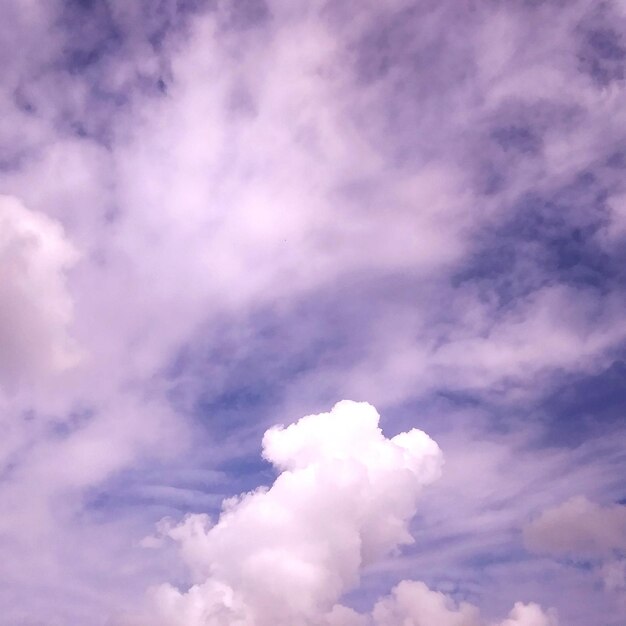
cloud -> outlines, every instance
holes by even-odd
[[[45,215],[31,211],[15,198],[2,196],[0,202],[0,339],[2,347],[0,355],[0,383],[11,388],[22,379],[31,381],[38,376],[62,371],[76,364],[80,352],[72,339],[70,329],[73,318],[73,300],[66,286],[66,273],[77,260],[78,253],[66,236],[60,224]]]
[[[601,573],[605,587],[608,591],[612,591],[626,589],[626,559],[611,561],[602,566]]]
[[[484,626],[486,622],[476,607],[464,602],[457,605],[445,594],[431,590],[423,582],[403,581],[394,588],[390,596],[376,603],[372,613],[372,626],[418,626],[436,624],[440,626]],[[535,603],[526,604],[518,602],[511,611],[509,617],[503,621],[498,626],[556,626],[558,622],[554,611],[546,613]]]
[[[330,610],[344,592],[356,585],[360,568],[410,541],[407,524],[415,509],[417,496],[422,487],[438,477],[442,459],[438,446],[423,432],[414,430],[386,440],[378,427],[378,413],[369,405],[341,401],[329,413],[305,417],[287,428],[268,429],[263,441],[264,456],[282,471],[272,486],[226,501],[219,521],[211,527],[203,517],[192,517],[167,532],[178,541],[198,583],[184,594],[171,587],[161,587],[156,596],[167,622],[185,624],[219,623],[219,619],[242,620],[260,625],[283,624],[309,621]]]
[[[267,481],[267,469],[256,460],[258,437],[270,423],[321,410],[343,396],[367,399],[384,409],[390,433],[412,428],[414,405],[425,409],[446,455],[448,473],[421,502],[418,545],[365,570],[368,585],[359,592],[371,602],[395,586],[390,570],[481,605],[482,613],[504,615],[518,597],[569,610],[568,623],[600,622],[595,587],[558,568],[558,578],[584,607],[577,612],[548,579],[559,565],[527,554],[518,562],[519,528],[531,512],[571,495],[570,476],[590,498],[623,498],[613,482],[623,467],[593,442],[575,450],[539,451],[543,421],[555,424],[557,446],[569,446],[562,434],[577,428],[540,404],[557,383],[568,389],[573,374],[591,381],[624,356],[624,69],[624,2],[497,2],[410,0],[316,1],[300,7],[287,0],[184,0],[33,3],[7,0],[0,32],[0,188],[29,208],[12,211],[7,232],[19,258],[39,269],[15,275],[0,289],[8,326],[1,326],[0,386],[22,389],[21,397],[1,393],[0,490],[4,511],[0,540],[12,556],[1,567],[0,578],[13,581],[0,597],[9,624],[29,620],[91,624],[112,607],[133,604],[142,587],[170,579],[169,597],[193,612],[192,595],[205,607],[204,592],[223,604],[235,582],[230,579],[206,587],[206,560],[186,558],[199,577],[197,590],[187,593],[180,562],[165,551],[127,551],[162,515],[215,511],[214,502]],[[276,445],[268,434],[267,450],[278,469],[301,475],[300,460],[338,455],[338,449],[286,429]],[[82,251],[81,263],[22,243],[19,224],[32,223],[36,241],[61,241]],[[446,620],[464,619],[464,609],[416,585],[406,587]],[[223,485],[176,483],[184,469],[224,467],[229,466]],[[200,540],[216,528],[201,517],[171,534]],[[337,606],[328,618],[338,624],[371,620],[372,615]],[[394,592],[386,601],[391,615],[411,616]],[[596,408],[584,407],[588,436],[599,429]],[[495,444],[493,430],[520,434]],[[77,343],[87,357],[71,369]],[[342,444],[356,432],[332,431]],[[52,380],[44,391],[30,382]],[[606,580],[620,581],[618,565]],[[446,429],[463,433],[454,443]],[[86,592],[75,600],[76,583]],[[619,386],[623,371],[612,369]]]
[[[509,618],[504,621],[501,626],[554,626],[558,623],[554,612],[544,613],[538,605],[534,604],[530,604],[516,603],[510,614]]]
[[[377,602],[373,610],[373,619],[375,626],[394,626],[406,623],[417,624],[439,624],[443,626],[477,626],[480,622],[480,618],[477,608],[463,602],[457,608],[452,601],[442,593],[432,591],[422,582],[404,581],[394,588],[390,596]]]
[[[583,496],[578,496],[552,508],[547,509],[525,527],[524,532],[525,542],[529,549],[542,554],[604,557],[616,550],[626,550],[626,506],[617,504],[603,506],[593,503]]]
[[[477,608],[463,602],[457,610],[450,599],[421,583],[407,580],[395,587],[390,596],[377,602],[370,617],[337,604],[345,593],[358,585],[361,568],[376,562],[412,541],[407,525],[415,513],[419,491],[439,478],[443,457],[437,443],[416,428],[387,440],[380,431],[378,413],[370,404],[341,401],[328,413],[307,416],[286,428],[282,426],[270,428],[263,437],[263,455],[281,472],[272,485],[225,501],[219,519],[214,525],[206,515],[192,515],[176,526],[166,520],[160,523],[160,534],[177,541],[195,582],[186,592],[166,584],[152,591],[155,614],[144,623],[189,626],[240,625],[370,624],[378,626],[431,623],[446,626],[478,626],[484,623]],[[546,626],[555,623],[536,606],[518,604],[503,625]]]
[[[582,496],[577,496],[544,511],[524,528],[524,542],[531,551],[559,558],[567,557],[575,561],[592,563],[596,576],[602,581],[605,591],[617,593],[622,605],[626,608],[626,578],[626,506],[621,504],[599,505]]]

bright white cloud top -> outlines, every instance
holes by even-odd
[[[421,582],[404,581],[376,604],[371,615],[361,615],[338,603],[344,594],[358,586],[361,568],[372,564],[412,541],[407,525],[416,512],[419,492],[439,478],[444,458],[438,445],[423,431],[414,429],[386,439],[379,427],[379,414],[370,404],[342,400],[328,413],[307,416],[286,428],[281,426],[268,429],[263,439],[263,456],[281,471],[271,487],[259,489],[225,501],[219,520],[213,525],[206,515],[190,515],[178,526],[162,521],[161,532],[180,543],[182,557],[191,569],[196,583],[184,593],[167,583],[152,592],[156,615],[140,619],[140,623],[173,626],[294,626],[372,624],[379,626],[477,626],[483,623],[476,608],[464,602],[458,608],[442,594],[430,590]],[[548,626],[555,622],[536,606],[518,604],[502,626]]]

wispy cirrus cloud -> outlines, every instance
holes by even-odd
[[[183,592],[188,579],[171,547],[147,551],[138,544],[162,515],[216,514],[221,499],[272,482],[271,470],[258,460],[258,441],[268,426],[326,410],[342,397],[371,401],[382,409],[385,431],[393,434],[423,423],[440,441],[447,459],[442,480],[427,494],[414,528],[423,557],[412,550],[365,573],[363,588],[347,598],[364,615],[402,579],[417,579],[481,608],[483,615],[500,621],[517,599],[557,607],[570,623],[617,623],[620,608],[601,601],[590,577],[575,568],[558,569],[566,590],[561,593],[549,579],[561,564],[523,551],[521,528],[535,514],[581,492],[591,501],[614,502],[625,496],[615,481],[624,463],[616,447],[623,432],[624,288],[624,7],[622,2],[373,2],[316,1],[300,8],[288,2],[68,2],[40,5],[8,1],[0,31],[0,52],[4,69],[0,91],[0,191],[17,199],[0,204],[3,275],[0,329],[1,445],[2,544],[12,556],[2,568],[0,598],[8,623],[84,624],[137,603],[146,587],[168,579]],[[446,602],[423,587],[406,588],[437,608]],[[400,591],[386,599],[388,616],[399,612]],[[585,611],[574,614],[572,598],[585,598]],[[449,606],[439,619],[466,619]],[[569,492],[566,476],[578,476],[580,490]]]

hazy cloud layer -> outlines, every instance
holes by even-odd
[[[315,0],[301,6],[287,0],[114,0],[3,1],[0,29],[0,381],[0,624],[95,625],[136,609],[147,588],[166,582],[176,600],[188,604],[192,588],[209,580],[219,604],[232,575],[194,579],[170,541],[149,550],[142,541],[165,516],[173,534],[183,520],[218,519],[221,500],[251,492],[241,502],[265,502],[289,474],[304,476],[289,454],[310,462],[324,448],[307,430],[307,448],[287,426],[303,415],[318,415],[343,398],[368,401],[379,408],[389,440],[416,427],[433,434],[447,460],[440,480],[424,491],[416,516],[408,487],[395,517],[416,541],[363,567],[360,587],[352,587],[360,564],[334,582],[332,624],[434,619],[442,624],[500,623],[514,605],[508,624],[550,624],[553,618],[532,604],[556,608],[562,624],[622,626],[623,548],[615,543],[624,499],[626,288],[626,96],[626,7],[622,1],[371,0]],[[276,422],[287,425],[277,448],[266,438],[266,456],[284,474],[277,480],[257,449],[263,433]],[[346,443],[333,425],[333,456]],[[198,537],[212,537],[221,522],[209,529],[192,526]],[[363,488],[359,502],[379,502]]]

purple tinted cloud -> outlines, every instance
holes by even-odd
[[[0,50],[4,70],[0,85],[0,421],[0,542],[6,555],[0,573],[0,624],[108,624],[141,610],[147,588],[166,583],[184,598],[193,584],[228,585],[238,599],[234,579],[194,578],[170,542],[145,548],[163,516],[176,529],[186,514],[218,516],[222,500],[275,482],[275,471],[259,457],[266,428],[327,411],[341,398],[376,404],[388,437],[418,427],[430,432],[444,451],[444,473],[404,520],[416,542],[356,572],[321,618],[311,607],[294,618],[306,623],[397,625],[401,619],[456,623],[552,624],[554,607],[563,623],[617,625],[623,610],[623,554],[590,566],[525,547],[522,529],[549,516],[555,537],[571,530],[571,501],[610,511],[624,496],[623,475],[626,215],[624,110],[624,2],[366,1],[319,0],[301,7],[285,0],[238,2],[58,2],[38,6],[10,0],[3,9]]]

